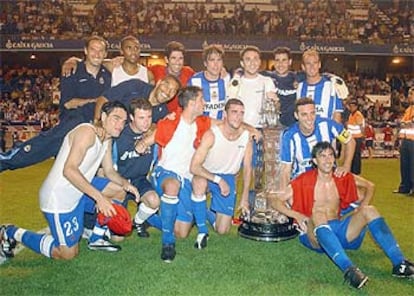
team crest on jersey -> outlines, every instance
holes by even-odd
[[[23,149],[25,152],[30,152],[31,148],[31,145],[25,145]]]

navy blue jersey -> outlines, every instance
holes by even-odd
[[[286,76],[280,76],[273,71],[265,71],[260,74],[270,77],[273,81],[275,85],[276,89],[276,94],[278,95],[280,102],[280,121],[284,126],[289,126],[296,122],[294,115],[296,96],[296,89],[298,82],[298,78],[296,73],[291,71],[290,70]]]
[[[154,88],[154,86],[148,83],[142,81],[138,79],[132,79],[123,82],[107,90],[103,94],[103,96],[110,101],[114,101],[117,100],[123,103],[128,108],[132,99],[137,99],[141,98],[148,99],[151,93]],[[164,117],[168,114],[167,104],[163,103],[152,108],[152,121],[155,123]]]
[[[151,167],[152,162],[153,158],[153,146],[144,153],[140,154],[135,151],[135,142],[142,139],[143,135],[142,133],[135,133],[128,124],[124,129],[119,137],[115,141],[116,152],[117,158],[116,163],[118,172],[124,177],[132,182],[137,179],[146,177]]]
[[[86,66],[84,62],[79,62],[75,73],[68,77],[61,77],[61,81],[60,88],[61,92],[60,109],[60,117],[61,121],[69,116],[83,117],[84,118],[83,122],[88,122],[93,120],[95,105],[94,103],[85,104],[84,106],[72,109],[65,109],[64,104],[74,98],[86,99],[97,98],[106,90],[110,88],[111,82],[111,73],[102,65],[96,77],[96,78],[86,71]]]

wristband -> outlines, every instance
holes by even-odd
[[[218,175],[214,175],[213,182],[217,184],[223,179]]]

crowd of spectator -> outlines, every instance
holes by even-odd
[[[350,92],[350,98],[357,100],[361,111],[364,115],[365,118],[376,126],[383,126],[388,123],[394,126],[398,126],[398,121],[404,111],[408,106],[407,95],[407,90],[412,86],[414,86],[414,78],[407,75],[393,76],[388,78],[387,81],[379,79],[374,75],[365,73],[349,73],[345,79],[347,85]],[[374,99],[376,97],[371,95],[378,95],[390,98],[389,103],[385,103]]]
[[[6,67],[0,70],[0,88],[1,92],[0,105],[0,122],[34,122],[39,123],[45,128],[52,126],[57,122],[57,111],[56,104],[58,101],[53,102],[53,94],[59,94],[59,78],[53,76],[51,69],[32,69],[25,67],[20,67],[16,69]]]
[[[121,1],[109,0],[48,0],[40,1],[19,0],[15,1],[2,1],[0,20],[0,34],[15,34],[27,39],[46,38],[75,39],[95,33],[110,38],[128,35],[199,34],[214,34],[238,36],[265,36],[283,39],[335,41],[380,44],[399,42],[414,43],[414,2],[409,0],[380,1],[376,0],[345,1],[333,0],[282,0],[257,2],[224,0],[219,3],[188,1],[125,0]]]

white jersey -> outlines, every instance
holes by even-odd
[[[40,207],[42,211],[58,213],[64,213],[72,211],[77,205],[83,194],[80,190],[75,187],[63,174],[64,165],[68,157],[72,145],[71,144],[69,138],[73,131],[81,126],[87,125],[94,129],[96,128],[93,125],[86,123],[77,126],[65,136],[64,140],[54,163],[47,177],[40,188]],[[89,182],[93,179],[98,169],[107,150],[109,140],[102,143],[96,135],[95,143],[87,150],[86,154],[79,167],[82,174]]]
[[[271,92],[277,92],[274,84],[270,77],[266,77],[260,74],[254,78],[247,78],[243,76],[240,79],[240,84],[239,89],[237,93],[237,98],[243,102],[245,108],[244,121],[254,127],[262,127],[260,124],[260,120],[263,103],[266,98],[266,93]]]
[[[203,165],[205,169],[214,174],[236,174],[240,170],[241,164],[244,158],[245,153],[249,140],[249,133],[247,130],[243,131],[237,139],[232,141],[225,138],[218,126],[212,126],[211,129],[215,137],[214,144],[210,149],[208,153],[205,161]]]
[[[124,70],[121,64],[120,66],[116,67],[113,68],[112,74],[112,78],[111,87],[113,87],[117,85],[122,82],[133,79],[138,79],[145,82],[149,83],[148,76],[148,69],[144,66],[139,64],[139,68],[138,72],[133,75],[130,75],[124,71]]]
[[[191,123],[193,124],[188,124],[181,118],[175,131],[173,136],[166,146],[163,148],[161,158],[159,161],[158,165],[167,170],[171,171],[184,178],[191,180],[193,175],[190,172],[190,163],[193,155],[195,151],[194,144],[196,137],[197,130],[197,126],[196,122]]]

